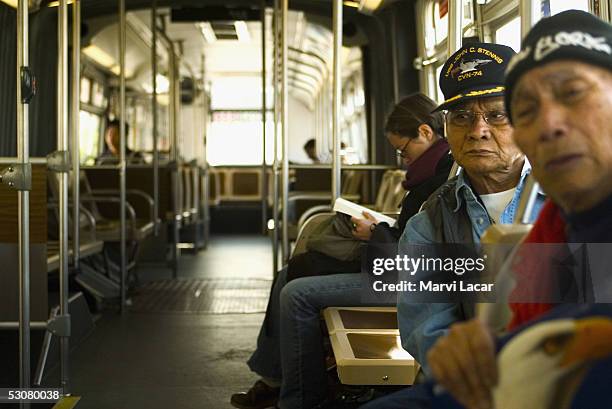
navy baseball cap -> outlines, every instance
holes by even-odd
[[[510,60],[516,53],[508,46],[490,43],[469,43],[459,49],[445,63],[440,74],[440,87],[446,100],[434,111],[446,110],[466,101],[486,97],[503,96],[505,89],[504,82],[505,78],[504,74]]]

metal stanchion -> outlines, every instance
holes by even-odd
[[[341,66],[342,36],[343,38],[342,27],[343,16],[342,11],[343,4],[341,0],[334,0],[333,5],[333,80],[332,135],[333,146],[332,151],[332,204],[341,194],[341,172],[340,151],[341,147],[340,143],[341,97],[342,87]]]
[[[173,220],[173,279],[178,277],[179,237],[180,221],[182,217],[181,195],[180,184],[180,173],[178,148],[178,101],[180,88],[178,83],[179,71],[179,61],[173,43],[170,41],[171,55],[170,85],[171,108],[171,132],[172,136],[171,159],[174,165],[173,170],[174,217]]]
[[[119,116],[120,120],[120,162],[119,166],[120,202],[120,237],[121,259],[120,263],[121,275],[121,281],[120,285],[121,291],[121,304],[120,310],[123,314],[126,309],[126,288],[127,272],[126,223],[126,213],[125,209],[126,197],[126,125],[126,96],[125,92],[126,84],[126,77],[125,72],[126,66],[125,62],[126,52],[126,19],[125,0],[119,0],[119,42],[120,76],[120,95],[119,102],[120,112]]]
[[[73,213],[73,267],[79,269],[80,249],[80,215],[79,211],[80,201],[80,188],[79,184],[80,180],[80,106],[80,57],[81,35],[81,0],[74,0],[72,7],[72,69],[71,73],[72,93],[72,104],[71,108],[72,116],[72,173],[73,181],[72,185]]]
[[[463,28],[462,22],[463,22],[463,0],[448,0],[448,35],[447,39],[448,55],[449,57],[462,46]]]
[[[154,204],[153,211],[155,219],[154,226],[154,233],[157,237],[159,233],[159,220],[158,216],[159,212],[159,163],[158,140],[158,113],[157,90],[157,4],[157,0],[152,0],[151,16],[152,48],[151,58],[152,70],[152,112],[153,160],[153,196]]]
[[[18,187],[19,259],[19,355],[20,367],[20,388],[26,388],[30,387],[30,267],[29,212],[29,191],[31,187],[27,182],[31,185],[31,166],[29,156],[28,97],[23,94],[23,85],[29,75],[28,62],[29,58],[28,15],[28,0],[18,0],[17,15],[17,48],[16,71],[17,85],[17,164],[27,180],[25,186]],[[22,404],[21,407],[29,407],[29,404]]]
[[[541,17],[541,8],[540,1],[524,0],[519,0],[519,14],[521,18],[521,39],[525,38],[525,37],[531,28]]]
[[[282,95],[281,99],[282,103],[281,115],[282,119],[282,254],[283,262],[286,263],[289,258],[289,243],[288,220],[288,200],[289,180],[288,157],[288,128],[289,116],[288,101],[289,97],[288,92],[288,29],[287,25],[288,13],[288,0],[281,0],[281,14],[282,18],[281,35],[281,61],[282,72],[281,77],[282,89]]]
[[[274,152],[273,159],[273,222],[274,223],[272,235],[273,255],[273,274],[275,278],[278,271],[279,241],[279,183],[278,160],[278,138],[279,134],[278,130],[279,122],[279,77],[278,72],[280,55],[279,50],[279,34],[280,0],[274,0],[273,26],[274,48],[273,80],[274,90],[274,123],[273,148]]]
[[[209,181],[209,169],[207,157],[207,129],[209,111],[208,108],[208,98],[206,94],[205,79],[205,56],[202,54],[202,65],[201,69],[202,83],[202,88],[203,120],[203,181],[202,185],[203,193],[203,210],[204,232],[204,249],[208,245],[209,237],[210,210],[209,205],[210,196]]]
[[[58,49],[57,120],[57,153],[67,159],[63,162],[68,162],[68,147],[69,143],[68,124],[68,17],[67,0],[60,0],[58,11]],[[59,296],[60,316],[69,322],[68,301],[68,279],[69,275],[68,266],[68,254],[69,250],[68,241],[68,170],[66,166],[58,170],[59,176],[59,273],[60,277]],[[60,361],[61,365],[60,376],[60,387],[68,394],[69,334],[63,334],[60,338]]]
[[[267,206],[268,192],[267,170],[266,161],[266,121],[267,111],[266,88],[266,35],[266,2],[262,0],[261,7],[261,21],[262,33],[261,37],[262,47],[262,140],[263,144],[262,151],[262,160],[261,193],[262,231],[265,235],[267,228],[267,216],[268,204]]]

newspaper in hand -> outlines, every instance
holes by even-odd
[[[392,227],[396,225],[397,221],[391,217],[387,216],[383,214],[369,209],[365,207],[344,199],[342,198],[337,198],[334,204],[333,210],[337,212],[343,213],[353,217],[364,218],[363,212],[367,212],[375,218],[377,222],[386,222]]]

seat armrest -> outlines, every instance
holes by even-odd
[[[79,200],[83,202],[104,203],[115,203],[120,206],[121,202],[119,198],[115,197],[103,196],[91,196],[80,196]],[[126,202],[125,205],[126,210],[130,219],[131,224],[133,229],[135,230],[137,226],[136,221],[136,214],[134,209],[129,202]]]

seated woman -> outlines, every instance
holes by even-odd
[[[320,323],[320,311],[329,306],[352,306],[361,305],[361,278],[358,269],[338,274],[298,278],[287,283],[287,268],[280,271],[272,289],[267,313],[258,338],[257,348],[248,362],[250,369],[263,377],[247,392],[232,395],[231,404],[239,408],[264,408],[272,406],[277,402],[281,408],[310,408],[325,401],[327,393],[327,381]],[[397,104],[388,118],[385,129],[387,139],[407,166],[406,179],[402,184],[409,192],[403,200],[397,227],[393,228],[384,223],[377,223],[368,216],[364,219],[353,219],[355,238],[366,241],[386,230],[396,240],[400,237],[407,220],[416,213],[426,198],[447,180],[453,162],[448,145],[443,136],[443,117],[441,113],[431,113],[436,107],[435,102],[421,94],[412,94]]]

